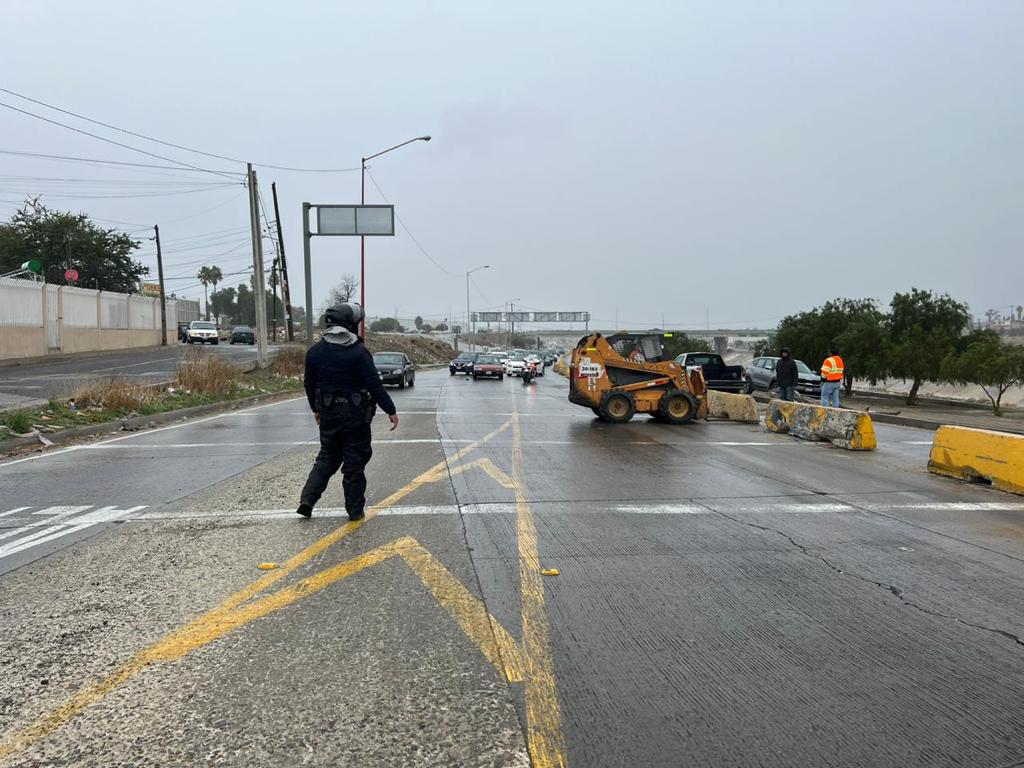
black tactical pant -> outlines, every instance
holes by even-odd
[[[366,484],[365,468],[372,455],[370,423],[353,424],[349,421],[339,419],[327,411],[321,411],[320,436],[321,447],[301,494],[301,501],[312,507],[317,503],[331,479],[341,468],[346,510],[350,516],[364,512]]]

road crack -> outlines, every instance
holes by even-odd
[[[928,615],[953,621],[962,625],[997,635],[1013,642],[1019,646],[1024,647],[1024,640],[1019,636],[1009,631],[972,622],[947,613],[926,607],[908,598],[902,589],[892,584],[875,580],[865,576],[844,570],[826,558],[810,551],[808,547],[798,542],[790,535],[782,530],[746,521],[697,501],[695,502],[712,512],[733,522],[762,531],[776,534],[784,538],[796,549],[806,556],[819,561],[837,574],[847,576],[870,585],[886,590],[906,606]]]

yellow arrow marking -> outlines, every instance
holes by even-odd
[[[224,600],[220,605],[130,659],[105,678],[82,689],[61,706],[45,715],[22,731],[14,733],[0,742],[0,758],[25,749],[44,738],[92,704],[109,694],[153,662],[175,660],[248,622],[301,598],[318,574],[239,610],[239,606],[255,597],[345,537],[362,527],[365,521],[349,522],[319,539],[281,565]],[[471,611],[463,610],[460,626],[472,628],[466,632],[483,649],[481,628],[486,624],[492,633],[494,647],[483,652],[507,679],[522,679],[523,664],[515,644],[497,621],[487,614],[483,621]],[[438,463],[367,511],[366,520],[393,505],[422,486],[446,478],[447,459]],[[386,546],[328,570],[336,575],[331,583],[396,553]],[[481,439],[463,447],[450,458],[456,462],[510,427],[511,419]],[[447,589],[432,586],[432,582],[427,584],[433,594],[449,594],[445,607],[455,615],[455,609],[468,603],[450,596],[458,595],[449,582]],[[457,579],[449,573],[450,580],[457,583]]]

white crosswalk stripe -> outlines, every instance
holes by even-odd
[[[29,507],[17,507],[0,513],[5,528],[0,534],[0,559],[83,531],[93,526],[115,520],[127,520],[137,516],[147,505],[124,508],[113,506],[74,505],[70,506],[61,505],[36,509]]]

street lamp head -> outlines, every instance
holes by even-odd
[[[418,140],[426,141],[427,142],[431,141],[432,136],[428,135],[418,137]]]

